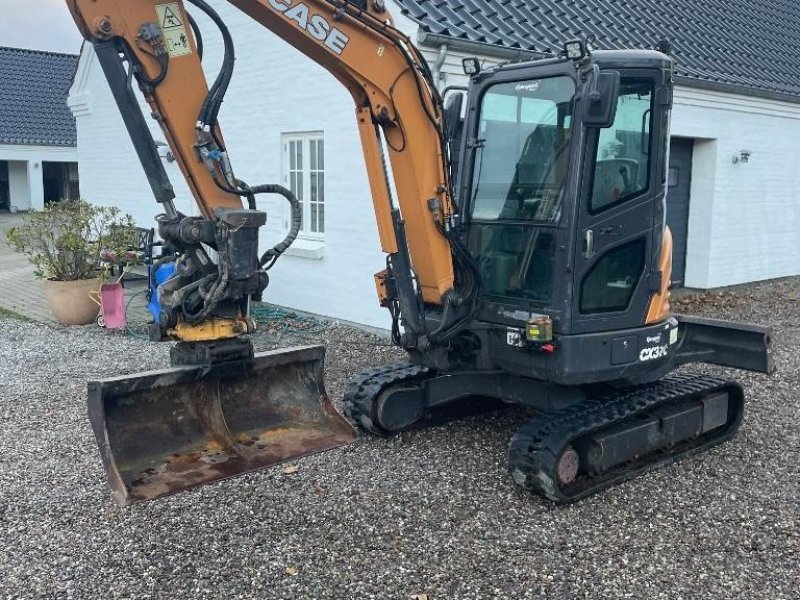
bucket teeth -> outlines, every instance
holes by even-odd
[[[93,382],[89,383],[89,414],[114,500],[121,505],[148,500],[214,481],[261,469],[288,460],[334,448],[354,441],[356,434],[352,428],[333,408],[324,390],[323,377],[324,347],[316,346],[255,354],[253,359],[214,367],[186,366]]]

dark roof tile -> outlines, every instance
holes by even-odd
[[[78,57],[74,55],[0,47],[0,129],[0,144],[23,145],[77,146],[77,138],[75,121],[66,103],[71,82],[78,63]]]
[[[597,36],[596,47],[603,49],[634,48],[651,48],[664,38],[673,44],[677,73],[690,79],[703,80],[765,92],[784,94],[800,97],[800,2],[794,0],[546,0],[397,0],[404,14],[419,22],[425,31],[465,40],[539,52],[556,50],[564,41],[593,34]]]

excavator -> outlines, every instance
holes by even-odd
[[[169,368],[88,383],[89,414],[114,500],[124,506],[354,442],[357,428],[381,436],[423,425],[436,410],[475,396],[528,407],[532,416],[511,439],[508,464],[512,481],[557,503],[570,503],[647,470],[729,440],[743,423],[745,393],[736,381],[675,369],[693,362],[767,373],[774,371],[769,328],[674,314],[670,307],[672,239],[664,220],[674,78],[672,57],[657,50],[594,50],[589,40],[568,41],[561,52],[486,67],[476,58],[463,61],[470,86],[439,91],[422,52],[396,26],[383,0],[227,0],[235,7],[331,73],[352,95],[385,266],[375,276],[378,300],[390,314],[392,341],[407,352],[408,361],[364,372],[349,384],[343,400],[346,419],[334,410],[323,385],[324,346],[254,353],[250,303],[263,299],[269,272],[299,233],[302,205],[292,190],[277,184],[251,185],[235,174],[218,118],[234,70],[235,44],[226,23],[206,0],[66,0],[71,14],[102,68],[160,211],[156,219],[160,238],[171,248],[174,273],[157,287],[160,311],[152,330],[154,339],[172,341]],[[144,96],[197,203],[197,215],[182,215],[134,88]],[[281,195],[291,206],[292,224],[284,239],[261,254],[259,234],[268,216],[257,204],[263,194]],[[204,75],[202,33],[188,8],[203,14],[220,30],[224,49],[222,67],[211,85]]]

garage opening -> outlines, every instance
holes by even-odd
[[[8,161],[0,161],[0,210],[5,211],[9,210],[10,206],[10,195],[9,176]]]
[[[43,175],[44,197],[45,203],[56,202],[63,200],[77,200],[80,196],[78,170],[78,163],[70,162],[42,162]]]
[[[672,232],[674,245],[672,278],[674,287],[683,287],[685,279],[691,180],[694,140],[690,138],[671,138],[670,155],[668,177],[667,212],[667,224]]]

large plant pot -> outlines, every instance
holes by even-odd
[[[66,325],[82,325],[94,322],[99,314],[100,306],[90,297],[90,292],[98,292],[102,283],[101,278],[86,280],[64,281],[45,280],[45,294],[50,308],[59,323]]]

